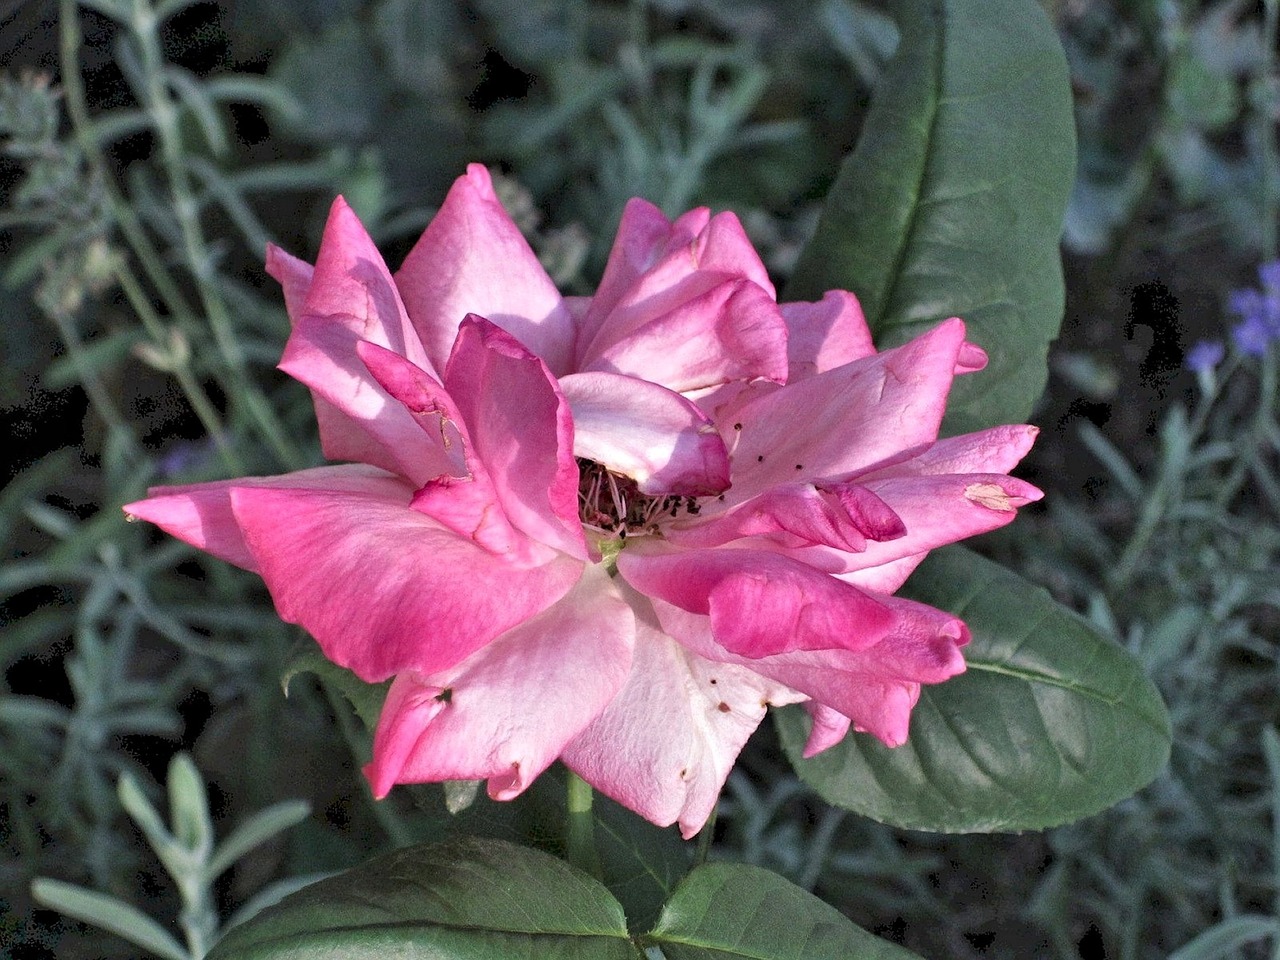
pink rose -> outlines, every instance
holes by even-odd
[[[938,683],[964,670],[965,624],[943,611],[891,596],[929,549],[1003,525],[1041,492],[1006,474],[1030,448],[1036,428],[1012,425],[939,441],[937,435],[953,375],[980,369],[987,359],[954,318],[903,346],[877,354],[854,296],[835,290],[818,303],[776,304],[774,288],[735,216],[692,210],[672,223],[642,199],[629,202],[597,293],[591,298],[562,298],[496,197],[486,169],[471,165],[394,278],[350,208],[336,200],[314,268],[273,247],[266,268],[282,284],[293,327],[280,367],[312,390],[325,456],[348,463],[283,475],[157,489],[125,511],[264,578],[281,616],[308,629],[330,659],[373,683],[394,676],[366,772],[378,797],[397,783],[484,778],[493,798],[514,798],[557,757],[598,789],[658,824],[678,823],[687,837],[703,826],[738,753],[771,704],[804,702],[815,720],[807,752],[825,750],[853,728],[900,745],[922,683]]]

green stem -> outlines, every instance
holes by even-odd
[[[584,780],[571,771],[567,771],[567,802],[566,849],[568,862],[599,879],[602,874],[598,852],[595,842],[594,822],[592,814],[593,790]]]

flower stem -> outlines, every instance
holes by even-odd
[[[567,801],[566,850],[568,862],[599,879],[602,874],[600,861],[595,842],[594,825],[592,814],[593,788],[572,771],[567,771]]]

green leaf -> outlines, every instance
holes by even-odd
[[[286,696],[292,679],[300,673],[312,673],[324,684],[340,692],[352,705],[363,724],[370,731],[375,729],[391,681],[379,684],[366,683],[349,670],[339,666],[325,658],[314,642],[304,641],[295,652],[281,676],[281,687]]]
[[[663,911],[657,926],[643,941],[659,946],[667,960],[723,960],[739,957],[755,960],[909,960],[917,955],[862,930],[825,902],[781,877],[763,869],[747,865],[718,863],[695,868],[682,882]]]
[[[32,882],[31,891],[33,899],[43,906],[79,920],[103,928],[133,943],[166,960],[189,960],[187,952],[174,937],[152,919],[133,906],[112,896],[52,879],[40,878]]]
[[[925,686],[913,714],[907,744],[891,750],[869,736],[855,733],[808,761],[800,758],[808,731],[808,718],[799,708],[780,712],[778,721],[783,744],[800,776],[830,803],[900,827],[947,832],[991,832],[1046,828],[1096,813],[1148,784],[1167,763],[1171,740],[1169,715],[1157,691],[1130,653],[1039,588],[961,546],[933,551],[902,591],[904,595],[957,614],[967,622],[974,636],[965,653],[968,671],[944,684]]]
[[[1060,327],[1064,297],[1058,242],[1074,171],[1075,151],[1071,96],[1065,59],[1052,26],[1036,0],[917,0],[896,5],[902,40],[883,74],[854,152],[846,159],[829,194],[815,234],[800,258],[785,299],[817,299],[829,288],[849,289],[858,296],[879,347],[901,344],[949,316],[964,317],[973,340],[986,349],[992,362],[983,373],[958,379],[952,394],[946,430],[957,433],[1025,419],[1046,383],[1046,349]]]
[[[622,908],[603,886],[584,873],[547,854],[493,839],[468,838],[437,845],[409,847],[375,858],[344,874],[313,884],[230,931],[209,955],[209,960],[278,960],[343,956],[344,960],[382,960],[390,956],[428,956],[451,960],[504,960],[515,957],[593,960],[637,960],[642,956],[628,939]]]

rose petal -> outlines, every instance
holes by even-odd
[[[393,497],[325,490],[270,489],[239,486],[229,489],[234,518],[283,619],[302,625],[317,639],[328,658],[373,683],[408,669],[430,674],[458,663],[502,633],[560,600],[581,575],[582,563],[547,549],[541,566],[521,567],[508,559],[495,556]]]
[[[677,392],[695,391],[730,381],[764,378],[782,382],[787,377],[786,326],[774,301],[762,288],[748,281],[730,280],[686,301],[586,358],[585,369],[625,374],[657,383]]]
[[[647,601],[623,587],[636,613],[636,642],[631,672],[624,686],[596,720],[565,748],[562,757],[567,766],[598,790],[661,827],[677,821],[686,840],[700,830],[713,811],[721,789],[740,750],[765,715],[768,703],[785,704],[800,699],[794,692],[743,667],[711,662],[690,652],[662,632]]]
[[[533,539],[583,560],[589,555],[578,510],[579,473],[573,450],[574,437],[572,416],[568,404],[545,364],[510,335],[482,317],[469,316],[459,328],[457,338],[446,368],[445,385],[466,425],[473,449],[491,479],[499,503],[512,525]]]
[[[457,179],[439,210],[394,277],[431,360],[442,370],[452,348],[461,322],[471,313],[483,316],[512,335],[558,375],[570,371],[575,327],[557,289],[495,194],[489,173],[481,164],[469,164],[466,175]]]
[[[639,592],[697,614],[708,614],[716,642],[732,653],[752,659],[789,651],[837,648],[859,651],[878,643],[895,619],[880,599],[789,558],[758,550],[666,550],[638,545],[618,555],[618,572]]]
[[[736,405],[716,416],[723,434],[736,433],[738,440],[731,450],[735,482],[727,501],[739,502],[780,484],[813,477],[836,478],[853,476],[899,454],[901,450],[932,442],[937,436],[958,353],[964,341],[964,324],[951,319],[903,346],[836,368]]]
[[[902,521],[886,503],[866,488],[853,484],[796,483],[776,487],[724,513],[668,523],[662,529],[667,542],[686,547],[703,548],[718,546],[745,537],[767,538],[784,547],[795,548],[821,544],[843,551],[863,551],[869,540],[887,540],[901,537],[906,531]]]
[[[319,490],[367,495],[374,498],[408,505],[414,489],[399,477],[372,466],[352,464],[325,466],[272,477],[251,477],[197,484],[153,487],[148,490],[148,498],[125,505],[122,509],[130,519],[141,519],[155,524],[168,533],[227,562],[254,572],[258,570],[256,562],[244,540],[231,506],[230,491],[239,487],[262,487],[299,490]]]
[[[874,355],[876,351],[863,313],[855,296],[845,291],[833,290],[827,292],[821,301],[784,303],[779,305],[788,329],[789,384],[863,358]]]
[[[395,679],[383,709],[374,742],[374,760],[365,770],[376,798],[384,797],[394,783],[487,779],[489,796],[499,800],[514,799],[559,755],[567,743],[598,717],[626,680],[630,668],[635,629],[633,613],[601,566],[589,567],[579,582],[561,601],[511,629],[457,665],[433,675],[403,673]]]
[[[596,372],[568,375],[558,382],[573,412],[575,456],[593,460],[622,475],[632,478],[641,492],[695,497],[717,494],[730,485],[728,453],[717,429],[696,405],[672,391],[643,379]]]

